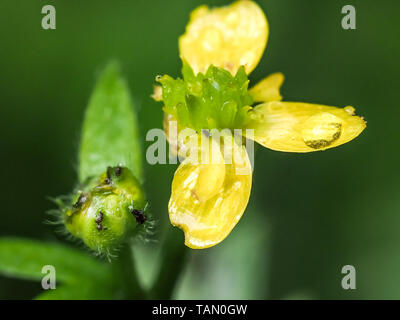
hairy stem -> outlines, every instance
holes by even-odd
[[[137,276],[138,274],[135,266],[134,259],[131,248],[127,243],[121,248],[118,259],[115,261],[113,263],[114,274],[116,278],[119,291],[124,299],[147,299],[147,293],[142,287]]]
[[[182,233],[177,231],[175,228],[168,228],[167,233],[162,250],[162,258],[159,273],[151,290],[150,295],[152,299],[171,299],[182,271],[183,271],[187,261],[189,249],[184,246],[184,242],[182,238]]]

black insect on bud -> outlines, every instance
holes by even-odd
[[[99,215],[98,216],[95,220],[96,223],[98,224],[102,222],[103,220],[103,214],[100,210],[99,212]]]
[[[100,211],[99,210],[99,214],[95,220],[95,221],[97,225],[97,230],[102,231],[100,230],[105,230],[109,229],[107,227],[103,227],[102,221],[103,223],[104,214]]]
[[[82,206],[86,201],[88,197],[87,194],[83,193],[82,192],[79,196],[78,200],[73,204],[73,208],[77,209],[82,207]]]
[[[136,220],[138,224],[142,224],[146,221],[146,217],[143,213],[143,210],[133,209],[135,208],[130,207],[129,209],[131,213],[132,213]]]
[[[121,166],[117,166],[115,169],[115,174],[118,178],[122,173],[122,167]]]
[[[109,185],[112,183],[111,172],[112,168],[111,167],[107,167],[106,174],[106,176],[105,183]]]

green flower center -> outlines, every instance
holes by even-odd
[[[174,79],[166,74],[156,80],[162,84],[162,97],[165,107],[164,111],[174,116],[177,120],[180,126],[191,128],[199,132],[202,129],[237,129],[242,128],[248,119],[248,112],[254,100],[248,92],[248,85],[249,81],[243,67],[239,69],[234,77],[226,70],[211,65],[205,74],[201,73],[195,75],[192,69],[185,61],[182,68],[183,79],[178,78]]]

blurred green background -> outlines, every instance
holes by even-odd
[[[299,0],[267,0],[258,2],[266,14],[271,28],[267,50],[258,67],[250,76],[252,83],[273,72],[280,71],[287,77],[282,92],[285,100],[310,102],[339,106],[353,105],[368,122],[368,127],[359,138],[343,146],[323,152],[304,154],[281,153],[261,148],[256,149],[254,182],[249,206],[239,223],[228,238],[218,246],[202,251],[191,251],[190,260],[175,293],[175,298],[202,299],[226,298],[283,299],[356,299],[400,298],[400,173],[399,128],[400,110],[398,103],[400,64],[400,2],[364,0],[341,1]],[[46,197],[69,193],[77,180],[77,151],[83,114],[99,70],[113,57],[120,60],[138,109],[143,138],[147,130],[162,126],[161,105],[150,100],[155,75],[166,73],[177,77],[181,65],[178,55],[177,37],[183,33],[190,11],[199,4],[222,5],[230,1],[158,0],[113,1],[97,0],[76,1],[0,0],[0,89],[1,191],[0,236],[10,235],[62,242],[52,228],[43,224],[47,210],[54,206]],[[175,165],[146,165],[146,189],[162,230],[169,228],[167,205]],[[31,298],[41,291],[40,283],[17,280],[0,277],[0,298]],[[149,283],[157,264],[159,244],[152,244],[137,249],[143,283]],[[57,30],[41,29],[41,7],[46,4],[53,4],[57,11]],[[341,289],[341,267],[347,264],[354,265],[357,271],[357,290]],[[357,15],[357,30],[343,30],[341,8],[347,4],[355,5]]]

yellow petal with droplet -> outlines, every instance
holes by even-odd
[[[256,106],[250,114],[251,119],[247,126],[250,129],[254,129],[254,140],[266,147],[273,150],[289,152],[309,152],[323,150],[341,145],[354,139],[363,131],[366,126],[366,122],[362,118],[355,115],[355,109],[350,106],[344,108],[340,108],[314,104],[291,102],[269,102]]]
[[[268,24],[265,16],[263,12],[255,2],[247,0],[242,0],[225,7],[215,8],[210,10],[207,6],[201,6],[195,9],[191,14],[190,20],[186,28],[186,32],[179,39],[179,46],[181,58],[187,61],[195,72],[205,72],[211,64],[218,67],[225,68],[233,74],[235,74],[239,67],[244,65],[247,75],[256,67],[265,49],[268,36]]]
[[[232,164],[225,164],[221,167],[220,163],[204,165],[200,164],[195,164],[187,159],[178,167],[173,179],[171,196],[169,204],[169,215],[171,223],[185,231],[185,245],[194,249],[201,249],[210,247],[219,243],[230,233],[241,217],[247,205],[250,196],[252,176],[250,163],[246,149],[242,146],[235,145]]]
[[[279,101],[283,98],[280,93],[280,87],[282,86],[284,79],[284,75],[281,73],[275,73],[268,76],[259,82],[248,91],[252,96],[255,102],[260,102]]]

